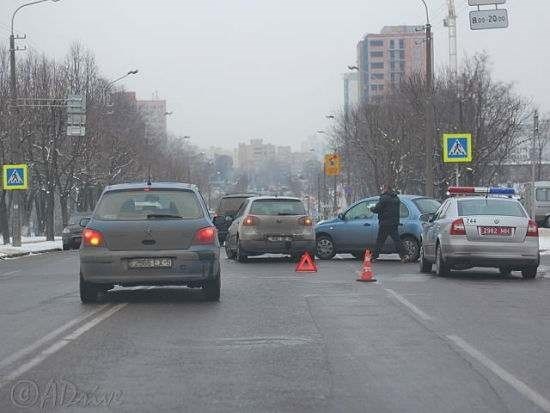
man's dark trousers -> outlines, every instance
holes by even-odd
[[[377,237],[375,250],[373,256],[375,258],[377,258],[384,245],[387,238],[389,236],[391,237],[394,243],[395,248],[401,257],[403,256],[400,237],[399,238],[398,227],[397,225],[380,225]]]

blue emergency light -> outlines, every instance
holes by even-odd
[[[473,194],[496,195],[502,195],[511,196],[516,194],[514,188],[500,187],[449,187],[448,192],[451,195],[464,194],[462,195]]]

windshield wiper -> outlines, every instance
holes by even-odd
[[[291,213],[286,213],[280,212],[276,214],[279,216],[290,216],[297,215],[299,214]]]
[[[147,217],[147,219],[154,219],[158,218],[163,219],[163,218],[168,219],[182,219],[182,216],[170,214],[149,214],[145,217]]]

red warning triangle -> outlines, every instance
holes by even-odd
[[[302,256],[299,262],[296,267],[296,272],[317,272],[317,268],[315,263],[312,258],[307,251]]]

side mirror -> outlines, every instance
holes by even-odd
[[[339,213],[337,216],[338,219],[340,220],[344,220],[345,218],[344,214],[343,213]]]
[[[80,226],[84,228],[85,227],[87,226],[91,219],[92,218],[82,218],[79,223]]]

